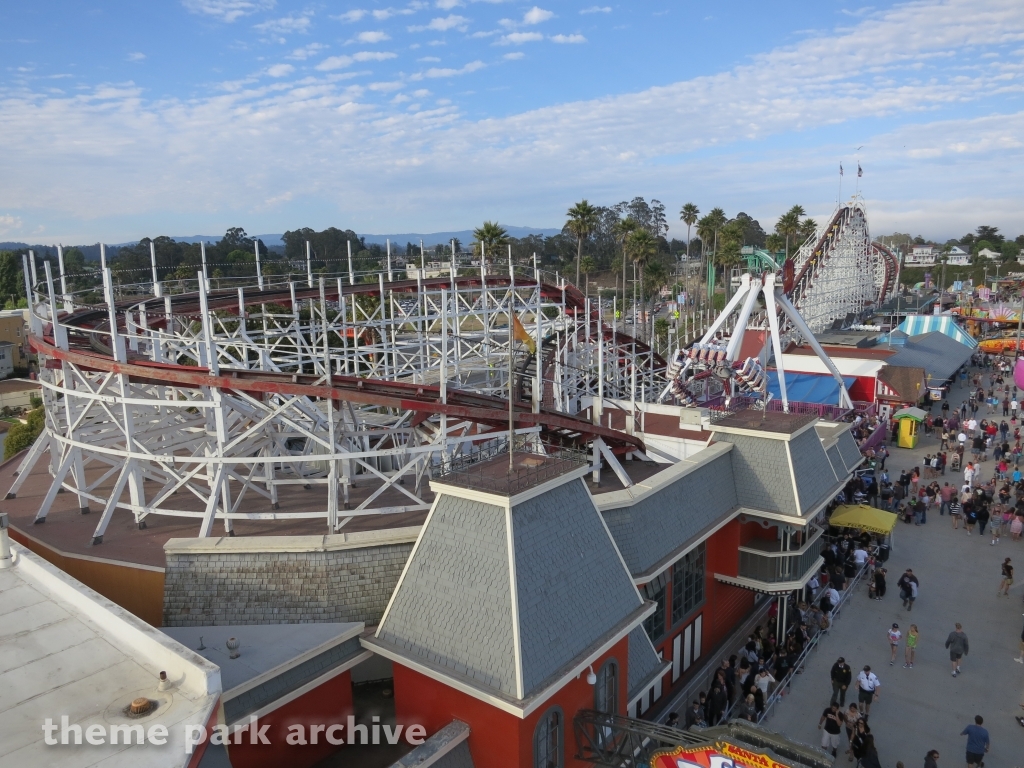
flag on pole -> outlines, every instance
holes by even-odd
[[[841,177],[844,175],[842,162],[841,164],[841,161],[839,167],[839,172]]]
[[[512,313],[513,329],[513,338],[524,343],[532,354],[536,354],[536,344],[533,338],[525,328],[519,319],[517,315]]]
[[[861,167],[859,163],[858,164],[858,178],[862,177],[863,176],[863,172]]]

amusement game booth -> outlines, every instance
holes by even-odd
[[[901,408],[893,414],[893,419],[898,421],[899,425],[898,436],[898,447],[912,449],[917,447],[919,428],[927,415],[924,410],[915,407]]]

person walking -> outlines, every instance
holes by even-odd
[[[852,748],[854,737],[857,731],[857,726],[862,720],[862,716],[856,703],[851,703],[844,714],[844,720],[848,744],[848,748],[845,753],[850,756],[849,760],[852,762],[854,758]]]
[[[949,634],[945,643],[945,647],[949,650],[951,664],[952,676],[955,677],[960,673],[960,666],[962,657],[968,654],[969,650],[968,636],[962,631],[962,626],[958,621],[955,625],[955,630]]]
[[[837,704],[831,703],[827,709],[825,709],[819,721],[818,729],[823,731],[821,744],[823,749],[830,753],[835,759],[840,744],[840,740],[842,729],[842,717]]]
[[[948,507],[949,514],[951,518],[952,527],[954,530],[958,529],[962,511],[962,508],[958,497],[955,493],[951,498]]]
[[[966,761],[968,768],[975,766],[981,768],[984,764],[983,760],[990,747],[990,739],[987,729],[982,727],[983,719],[981,715],[976,715],[973,724],[966,726],[960,735],[968,737],[966,747]]]
[[[917,625],[912,623],[908,631],[905,642],[905,661],[904,668],[913,668],[918,640],[919,635]]]
[[[865,720],[869,718],[871,703],[879,698],[879,694],[878,690],[881,686],[879,679],[871,670],[871,666],[865,665],[863,669],[858,675],[857,679],[858,689],[858,701]]]
[[[865,737],[864,754],[860,760],[860,766],[863,768],[881,768],[881,765],[875,744],[873,735],[869,733]]]
[[[939,751],[932,749],[925,755],[924,768],[938,768],[938,760],[940,756]]]
[[[854,735],[850,742],[850,762],[855,761],[855,768],[858,768],[865,754],[868,741],[870,737],[870,730],[863,716],[856,724]]]
[[[912,570],[908,568],[896,583],[900,590],[900,596],[903,603],[903,607],[909,610],[912,606],[912,600],[916,599],[919,582]]]
[[[830,675],[833,691],[831,701],[834,704],[838,703],[840,707],[845,706],[845,700],[847,691],[852,681],[852,671],[843,657],[839,657],[837,661],[831,669]]]
[[[1001,570],[1002,579],[997,590],[997,596],[1001,595],[1008,597],[1009,588],[1013,583],[1013,567],[1011,564],[1011,558],[1007,557],[1002,563]]]
[[[887,634],[891,651],[890,666],[894,665],[898,647],[902,634],[897,623],[893,623]]]

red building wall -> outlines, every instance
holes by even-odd
[[[405,725],[422,724],[430,736],[455,719],[465,722],[470,726],[469,746],[476,768],[533,768],[533,742],[535,729],[540,719],[552,706],[559,706],[563,712],[564,765],[570,768],[591,768],[591,764],[578,761],[574,757],[576,749],[572,723],[574,715],[581,709],[592,709],[594,705],[594,687],[586,682],[586,670],[578,679],[573,678],[539,709],[523,720],[396,662],[394,666],[396,721]],[[607,659],[614,658],[619,664],[619,713],[626,713],[628,642],[625,636],[594,663],[595,673]]]
[[[664,660],[671,661],[673,657],[673,643],[676,636],[700,614],[701,618],[701,658],[693,663],[699,663],[707,654],[716,652],[719,645],[753,609],[755,594],[751,591],[716,581],[713,574],[736,575],[738,571],[738,547],[755,538],[774,539],[778,536],[775,527],[765,529],[758,523],[742,523],[734,519],[706,540],[705,569],[705,601],[677,624],[672,624],[671,608],[672,602],[672,582],[669,578],[666,590],[666,612],[667,631],[655,645]],[[662,699],[668,694],[673,686],[671,668],[662,679]],[[684,673],[674,685],[683,686],[690,678]]]
[[[346,724],[349,715],[354,715],[351,674],[346,671],[259,719],[259,728],[266,724],[272,725],[265,733],[270,745],[251,745],[247,729],[242,744],[232,744],[228,749],[233,768],[307,768],[339,750],[345,750],[345,745],[332,745],[327,742],[324,732],[319,732],[317,745],[287,745],[288,727],[294,724],[305,724],[307,736],[311,724]],[[347,726],[339,735],[348,741]]]

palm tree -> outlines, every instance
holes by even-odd
[[[495,253],[498,247],[508,244],[508,234],[506,230],[496,222],[485,221],[481,227],[474,230],[473,234],[475,239],[476,248],[480,249],[482,262],[487,253]]]
[[[801,235],[803,231],[800,219],[807,214],[801,205],[794,205],[784,214],[779,219],[776,225],[776,232],[785,238],[785,258],[789,259],[789,250],[790,238]]]
[[[629,235],[625,243],[626,249],[631,259],[637,267],[640,286],[639,291],[641,306],[646,309],[644,277],[645,269],[657,252],[658,242],[646,229],[638,228]]]
[[[692,203],[685,203],[680,210],[680,218],[687,226],[687,249],[686,253],[688,262],[690,257],[690,239],[691,227],[697,222],[700,212],[697,206]]]
[[[582,248],[584,242],[596,228],[598,223],[598,210],[584,198],[567,211],[568,220],[565,226],[577,241],[576,277],[575,283],[578,287],[580,272],[580,263],[582,256]]]
[[[582,258],[580,265],[582,271],[586,277],[586,283],[585,294],[589,296],[589,275],[594,269],[596,265],[592,257],[588,256]]]
[[[805,241],[810,239],[816,234],[817,228],[815,220],[810,218],[807,218],[801,223],[800,232],[801,239]]]
[[[716,255],[716,262],[723,267],[723,280],[727,299],[731,293],[731,285],[730,272],[732,268],[740,264],[745,235],[743,222],[735,219],[722,226],[720,233],[720,242],[718,251]]]
[[[625,308],[626,300],[626,265],[627,261],[626,250],[626,241],[631,234],[639,229],[639,224],[633,217],[627,217],[617,222],[614,228],[614,235],[619,242],[622,249],[623,257],[622,291],[623,293],[623,308]]]

